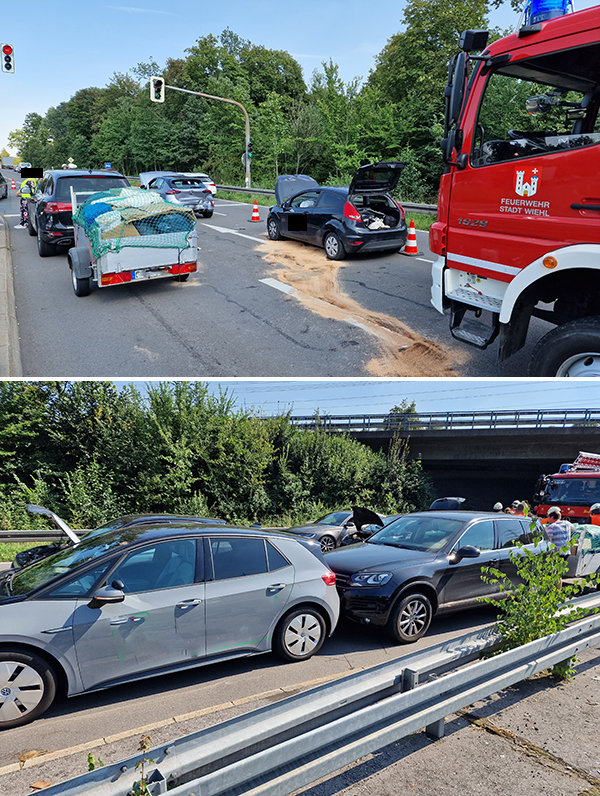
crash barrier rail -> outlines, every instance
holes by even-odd
[[[65,541],[66,539],[64,532],[58,529],[40,529],[36,530],[0,530],[0,543],[19,543]],[[89,532],[90,529],[74,529],[78,536]]]
[[[501,640],[492,626],[337,680],[256,710],[67,781],[44,789],[46,796],[128,796],[139,774],[139,766],[145,758],[151,796],[168,792],[172,796],[284,796],[338,770],[360,758],[424,728],[433,739],[444,736],[444,718],[473,703],[563,661],[600,642],[600,614],[572,623],[567,629],[488,659],[476,660],[483,653],[497,648]],[[575,607],[600,608],[600,595],[588,595],[571,601]]]
[[[530,429],[588,427],[600,426],[600,409],[561,409],[559,410],[512,410],[494,411],[423,413],[401,413],[348,415],[290,416],[290,423],[308,428],[319,428],[329,431],[411,431],[434,430],[491,430],[501,428]]]
[[[274,196],[275,194],[274,190],[240,187],[238,186],[216,185],[217,190],[256,194],[268,196]],[[437,205],[409,203],[401,201],[402,206],[406,211],[413,212],[418,212],[436,214],[437,212]]]

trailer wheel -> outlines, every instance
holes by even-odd
[[[188,280],[190,275],[189,273],[185,273],[183,274],[176,274],[172,276],[172,280],[179,282],[184,282]]]
[[[579,319],[560,325],[542,337],[533,349],[528,370],[528,376],[585,377],[600,376],[600,316],[594,316]]]
[[[73,288],[76,296],[80,297],[84,297],[89,295],[91,290],[91,277],[83,278],[77,278],[75,271],[71,266],[71,275]]]

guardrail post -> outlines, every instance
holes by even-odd
[[[401,690],[403,692],[411,690],[418,686],[419,682],[419,671],[408,668],[403,669]],[[425,727],[425,732],[427,736],[435,740],[444,737],[445,731],[445,718],[441,718]]]

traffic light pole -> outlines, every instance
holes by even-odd
[[[165,88],[201,97],[220,101],[238,106],[243,111],[245,118],[245,188],[251,188],[250,163],[251,159],[249,156],[250,128],[249,116],[244,106],[240,103],[234,100],[220,97],[200,92],[183,89],[165,84]]]

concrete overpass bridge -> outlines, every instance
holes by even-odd
[[[530,500],[539,474],[556,472],[561,463],[572,461],[580,450],[600,452],[600,409],[565,410],[476,412],[421,414],[351,415],[291,417],[293,423],[309,428],[317,425],[329,433],[345,433],[377,450],[387,449],[395,438],[404,441],[409,459],[421,459],[424,469],[432,479],[437,496],[451,495],[464,496],[473,508],[489,510],[498,499],[505,505],[516,498]]]

